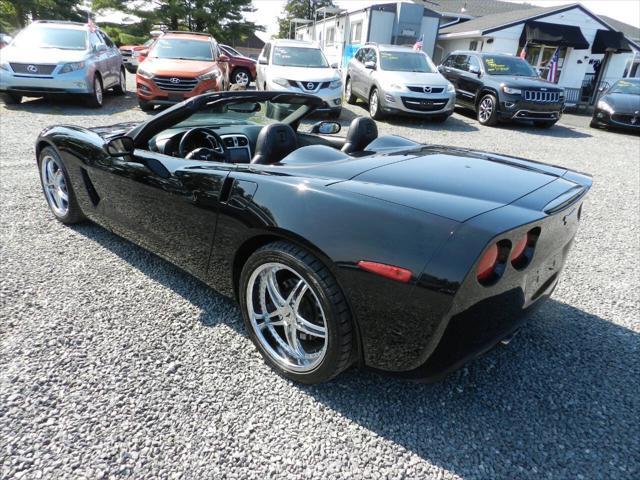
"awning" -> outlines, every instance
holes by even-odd
[[[589,49],[589,44],[583,35],[579,27],[574,26],[533,21],[526,21],[520,39],[521,47],[527,43],[537,43],[545,45],[563,47],[572,47],[576,49]]]
[[[592,54],[601,54],[610,51],[617,53],[624,52],[628,52],[632,51],[630,46],[623,33],[621,32],[609,30],[597,30],[592,47]]]

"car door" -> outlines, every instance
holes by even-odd
[[[89,35],[92,52],[92,56],[94,60],[96,73],[98,71],[102,79],[103,88],[108,88],[113,83],[112,75],[109,68],[109,54],[107,46],[103,39],[99,34],[98,31],[92,31]]]
[[[229,86],[230,65],[229,62],[220,62],[219,59],[222,52],[217,43],[218,42],[212,41],[212,47],[213,57],[218,67],[222,73],[222,77],[224,80],[223,90],[228,90]]]
[[[259,90],[263,90],[266,82],[266,70],[270,61],[271,43],[266,43],[258,59],[257,70],[257,83],[256,88]]]
[[[363,71],[364,67],[363,62],[364,55],[366,48],[360,48],[356,53],[350,64],[351,85],[352,91],[355,95],[362,96],[362,89],[361,87]]]
[[[118,84],[120,71],[122,67],[122,56],[118,48],[108,36],[106,33],[101,31],[101,34],[106,45],[107,45],[108,53],[109,70],[112,78],[112,84],[114,85]]]
[[[231,164],[200,161],[189,161],[137,148],[131,156],[121,157],[107,157],[96,162],[88,174],[100,200],[101,213],[105,216],[110,228],[192,273],[201,277],[205,275],[216,226],[219,198],[226,179],[235,166]]]
[[[364,65],[370,62],[373,62],[375,68],[363,68],[362,89],[362,94],[364,98],[368,101],[369,93],[373,84],[375,80],[375,73],[378,66],[378,57],[376,49],[372,48],[368,48],[364,60]]]
[[[458,81],[458,88],[465,102],[471,105],[475,105],[475,101],[478,93],[483,85],[481,78],[482,72],[480,61],[476,55],[466,55],[464,63],[459,66],[461,66]]]
[[[456,84],[457,76],[456,72],[453,68],[454,63],[457,55],[448,55],[442,63],[438,68],[438,71],[449,81],[455,86]]]

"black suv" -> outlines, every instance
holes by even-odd
[[[456,92],[456,103],[463,107],[472,108],[477,112],[478,121],[484,125],[493,125],[502,120],[532,120],[536,126],[546,128],[551,127],[558,121],[564,108],[564,90],[553,83],[540,79],[533,68],[523,59],[509,55],[484,53],[469,51],[456,51],[449,54],[439,67],[439,71],[454,85]]]

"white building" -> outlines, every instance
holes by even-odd
[[[440,22],[440,14],[420,4],[413,2],[394,2],[377,4],[358,10],[333,12],[333,9],[325,10],[321,8],[316,14],[317,19],[313,23],[296,28],[296,39],[314,41],[320,44],[331,63],[338,63],[341,67],[345,67],[358,48],[368,42],[413,46],[422,36],[423,42],[422,50],[432,57],[435,48]]]
[[[450,52],[456,50],[470,50],[518,55],[526,47],[526,60],[544,74],[548,63],[556,48],[560,48],[558,84],[568,89],[576,101],[593,101],[598,86],[605,86],[625,76],[640,76],[640,48],[633,27],[597,16],[578,3],[564,6],[527,8],[489,14],[471,19],[466,14],[457,18],[448,13],[440,30],[434,61],[439,61]],[[490,1],[494,6],[505,2]],[[619,31],[621,26],[627,27],[624,32]]]

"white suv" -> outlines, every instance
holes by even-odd
[[[310,42],[291,40],[275,40],[266,44],[258,59],[256,84],[258,90],[302,92],[312,94],[321,98],[325,103],[325,107],[319,111],[325,111],[335,118],[339,117],[342,109],[342,84],[336,64],[330,65],[321,49],[317,45]]]

